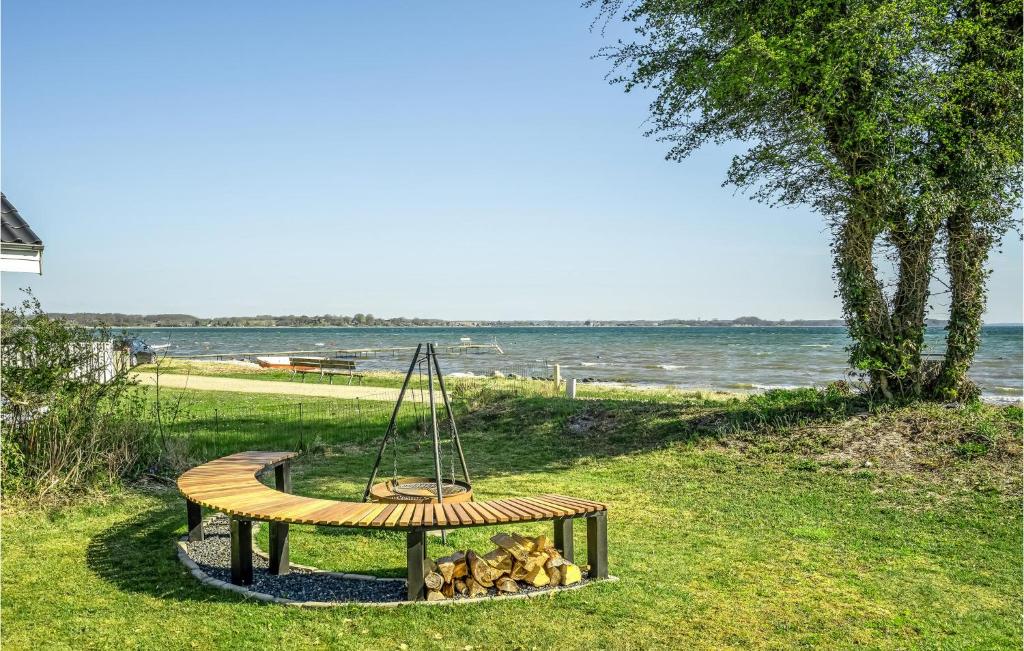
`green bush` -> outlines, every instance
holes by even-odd
[[[144,417],[143,390],[130,379],[127,364],[115,365],[111,373],[97,374],[97,346],[111,340],[110,331],[85,329],[46,315],[32,295],[17,307],[0,310],[2,366],[2,432],[0,466],[6,493],[39,496],[70,493],[98,485],[110,484],[135,475],[160,457],[155,432]]]

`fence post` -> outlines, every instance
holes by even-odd
[[[215,407],[215,432],[219,434],[219,409]]]
[[[554,389],[556,394],[560,391],[561,379],[560,369],[560,365],[556,363],[554,366],[553,379]]]
[[[299,449],[300,451],[304,450],[304,441],[303,418],[303,405],[300,401],[298,404],[299,430]]]

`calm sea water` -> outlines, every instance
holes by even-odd
[[[703,388],[755,390],[778,387],[819,386],[844,377],[848,370],[846,347],[850,343],[844,328],[751,327],[680,327],[524,328],[138,328],[133,331],[152,345],[170,344],[163,350],[176,355],[407,346],[422,342],[457,344],[462,337],[470,337],[474,343],[499,343],[506,355],[486,354],[448,355],[441,359],[445,372],[469,372],[482,374],[514,368],[541,370],[547,364],[560,363],[564,377]],[[1024,328],[1017,326],[990,326],[983,329],[982,344],[971,373],[989,399],[1020,400],[1024,375]],[[409,362],[403,358],[380,357],[361,363],[365,368],[400,369]],[[927,334],[927,353],[943,353],[942,330],[933,330]]]

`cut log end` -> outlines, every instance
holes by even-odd
[[[443,593],[437,590],[428,590],[426,598],[427,601],[440,601],[446,598]]]
[[[493,586],[492,572],[493,568],[477,555],[473,550],[467,551],[467,561],[469,566],[469,570],[475,582],[485,588]]]
[[[432,571],[426,574],[424,578],[424,582],[428,589],[433,590],[440,590],[445,582],[443,577],[441,574]]]
[[[481,596],[487,594],[487,590],[472,578],[467,578],[465,583],[467,588],[467,596],[472,598],[473,597]]]

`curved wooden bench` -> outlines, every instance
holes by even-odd
[[[607,506],[594,501],[552,494],[452,504],[396,504],[339,501],[291,495],[289,463],[298,453],[249,451],[231,455],[200,465],[182,474],[176,483],[187,504],[189,540],[202,540],[202,507],[225,513],[231,517],[231,549],[232,583],[247,585],[252,583],[251,521],[270,522],[270,573],[282,574],[288,573],[288,524],[294,524],[403,530],[407,532],[408,582],[409,600],[422,599],[425,591],[423,580],[427,555],[426,531],[550,520],[555,521],[554,544],[567,559],[573,560],[572,522],[576,518],[586,518],[588,554],[591,578],[607,578]],[[261,482],[258,477],[274,469],[276,490]]]

